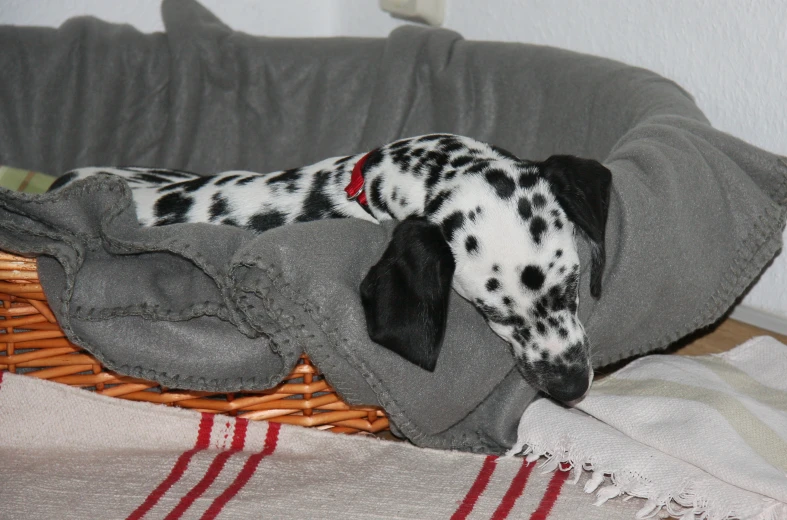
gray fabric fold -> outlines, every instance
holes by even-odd
[[[403,26],[385,39],[290,39],[255,37],[235,32],[192,0],[163,0],[166,33],[150,34],[92,19],[73,19],[58,29],[0,27],[0,163],[58,174],[78,166],[110,164],[179,168],[206,173],[238,168],[261,172],[307,164],[331,156],[363,152],[401,137],[439,131],[466,135],[493,143],[534,161],[559,152],[601,159],[613,172],[613,193],[607,232],[607,264],[602,298],[594,301],[588,293],[588,246],[579,238],[581,265],[580,316],[591,340],[595,366],[657,350],[723,316],[780,248],[787,203],[787,166],[775,156],[712,128],[685,90],[654,73],[617,62],[552,48],[520,44],[466,41],[454,32]],[[536,394],[517,373],[507,346],[494,335],[470,304],[456,295],[451,299],[448,331],[436,372],[427,373],[368,340],[358,293],[359,282],[384,249],[394,226],[350,220],[313,222],[279,228],[260,235],[232,227],[182,224],[144,230],[137,227],[127,187],[118,179],[94,178],[41,197],[0,191],[0,249],[40,257],[40,276],[53,309],[71,339],[87,348],[112,369],[175,387],[225,391],[266,388],[278,383],[305,350],[342,395],[351,403],[383,405],[396,431],[419,445],[498,453],[514,444],[518,417]]]

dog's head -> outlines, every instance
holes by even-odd
[[[449,194],[433,213],[400,221],[382,258],[370,270],[360,287],[370,338],[425,369],[434,371],[445,329],[451,287],[476,306],[494,332],[510,344],[522,374],[531,385],[562,401],[573,401],[585,395],[593,378],[589,343],[577,315],[578,303],[579,260],[574,234],[581,233],[591,245],[590,287],[592,296],[600,297],[605,259],[605,230],[610,196],[611,172],[596,161],[567,156],[554,156],[541,163],[502,161],[473,176],[460,176],[442,191]]]

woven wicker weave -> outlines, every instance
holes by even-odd
[[[378,432],[388,429],[388,420],[381,408],[352,406],[344,403],[305,354],[281,384],[269,390],[233,393],[215,393],[167,389],[154,382],[123,376],[104,369],[100,362],[80,347],[67,340],[47,303],[38,279],[36,261],[0,252],[0,369],[61,383],[90,389],[104,395],[131,400],[158,403],[213,413],[228,414],[252,420],[265,420],[311,427],[345,433]]]

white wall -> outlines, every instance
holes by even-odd
[[[650,69],[678,82],[694,95],[698,104],[716,127],[770,151],[787,154],[787,1],[774,0],[563,0],[447,0],[446,27],[459,31],[468,39],[516,41],[551,45],[612,58]],[[203,0],[203,4],[234,28],[252,33],[279,36],[384,36],[393,28],[403,23],[380,11],[375,0]],[[71,15],[90,14],[110,21],[130,23],[146,31],[161,30],[158,0],[0,0],[0,23],[57,26]],[[781,254],[745,299],[745,304],[787,318],[787,254]]]

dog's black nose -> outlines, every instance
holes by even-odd
[[[560,372],[558,377],[546,385],[546,390],[549,395],[555,399],[564,402],[571,402],[583,397],[590,387],[591,381],[591,372],[586,368],[576,367],[571,367]]]

